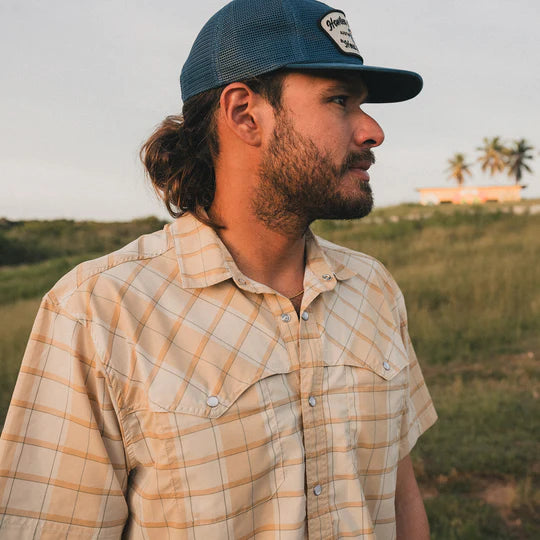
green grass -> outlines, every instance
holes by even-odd
[[[105,253],[113,251],[123,245],[127,238],[133,239],[143,234],[151,232],[162,227],[164,222],[154,217],[150,217],[122,223],[77,222],[72,220],[28,221],[13,222],[6,220],[0,220],[0,260],[2,265],[11,265],[25,263],[33,263],[53,258],[93,253]]]
[[[540,466],[540,368],[537,351],[516,355],[504,355],[482,362],[426,367],[425,375],[439,415],[439,421],[421,438],[413,452],[413,461],[420,485],[431,496],[425,500],[434,538],[540,538],[540,485],[538,473]],[[495,491],[503,486],[510,498],[498,498]],[[497,501],[497,509],[486,502],[490,493]]]
[[[510,532],[504,521],[495,508],[480,501],[449,494],[432,499],[428,499],[425,504],[430,522],[431,540],[506,540],[510,538]]]
[[[369,220],[357,222],[320,222],[314,225],[316,232],[337,243],[368,253],[382,261],[396,278],[405,295],[409,316],[410,332],[439,414],[439,422],[422,436],[413,452],[413,462],[425,500],[434,540],[473,539],[540,538],[540,366],[538,360],[540,356],[540,215],[510,213],[510,205],[426,208],[414,204],[375,211]],[[106,224],[65,222],[1,224],[0,244],[17,262],[25,261],[24,252],[36,246],[37,255],[27,264],[0,266],[0,419],[3,419],[39,300],[60,276],[80,261],[105,253],[162,224],[152,220],[132,224]]]
[[[17,300],[40,296],[50,289],[59,278],[80,262],[114,251],[141,235],[160,229],[165,222],[152,217],[125,223],[76,222],[69,220],[12,222],[0,219],[0,306]]]
[[[0,306],[14,302],[21,299],[35,298],[37,296],[41,296],[46,292],[51,289],[58,279],[82,261],[97,257],[101,254],[97,253],[88,253],[83,255],[56,258],[33,264],[26,265],[8,266],[0,267]]]
[[[22,358],[35,316],[40,303],[39,298],[29,300],[22,300],[9,305],[0,307],[0,425],[3,425],[5,417]]]
[[[438,474],[448,475],[452,473],[487,475],[492,474],[526,476],[540,461],[540,365],[535,356],[524,355],[493,358],[490,364],[461,365],[450,374],[446,373],[446,368],[441,368],[443,375],[436,374],[438,370],[426,370],[425,375],[430,379],[430,389],[441,420],[424,437],[417,451],[417,456],[424,460],[423,467],[428,478]],[[450,454],[440,450],[452,448]]]

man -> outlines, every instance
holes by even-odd
[[[409,339],[403,296],[384,267],[372,258],[314,237],[308,227],[315,218],[356,218],[367,214],[373,205],[368,170],[374,161],[372,149],[384,142],[381,127],[360,108],[364,102],[398,101],[415,97],[423,84],[416,73],[364,66],[344,14],[314,0],[235,0],[215,15],[200,32],[182,72],[183,117],[169,117],[143,147],[143,157],[151,179],[176,221],[160,232],[143,237],[109,256],[82,264],[62,279],[44,298],[27,349],[2,437],[0,498],[2,535],[8,538],[393,538],[428,539],[427,520],[408,454],[420,434],[437,419]]]

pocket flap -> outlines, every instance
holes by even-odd
[[[148,388],[149,401],[153,409],[159,411],[178,412],[208,418],[218,418],[227,412],[230,408],[246,390],[261,380],[278,373],[286,373],[290,371],[290,363],[284,349],[276,348],[264,363],[255,361],[238,353],[219,356],[208,354],[199,359],[186,355],[179,355],[172,364],[162,365],[157,371]]]
[[[409,360],[399,327],[380,324],[377,326],[368,321],[364,321],[355,328],[341,323],[336,325],[328,324],[324,342],[325,348],[325,362],[329,365],[349,365],[369,369],[385,380],[390,381],[409,364]]]

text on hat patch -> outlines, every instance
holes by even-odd
[[[358,48],[355,42],[348,22],[344,13],[339,11],[332,11],[323,17],[320,22],[321,26],[341,50],[343,53],[357,56],[361,58]]]

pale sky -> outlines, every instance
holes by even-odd
[[[0,88],[0,216],[12,219],[56,218],[124,220],[151,215],[167,216],[146,182],[138,157],[139,148],[163,117],[181,111],[178,75],[200,28],[227,1],[143,0],[0,0],[0,61],[2,77]],[[447,160],[456,152],[463,152],[474,162],[483,137],[501,136],[505,141],[524,137],[540,150],[540,49],[538,35],[540,4],[537,0],[448,0],[441,2],[423,0],[367,2],[356,0],[337,0],[329,5],[346,13],[365,64],[416,70],[424,77],[424,91],[409,103],[366,105],[365,110],[379,121],[386,133],[386,142],[376,151],[377,163],[370,171],[377,206],[418,201],[417,187],[452,186],[446,177]],[[540,155],[535,151],[534,173],[523,180],[529,186],[523,193],[526,198],[540,197]],[[507,177],[485,178],[476,164],[470,184],[509,184]]]

